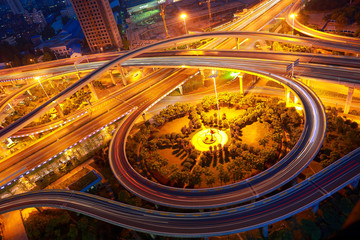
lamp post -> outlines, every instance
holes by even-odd
[[[212,0],[207,0],[207,4],[209,13],[209,21],[212,21],[211,9],[211,5],[210,1]]]
[[[290,19],[291,17],[293,21],[291,22],[293,23],[292,26],[292,35],[294,35],[294,21],[297,15],[298,14],[294,14],[294,13],[290,15]]]
[[[161,10],[160,14],[163,20],[165,31],[167,39],[168,38],[170,37],[168,33],[168,31],[165,18],[165,9],[167,5],[167,4],[166,0],[165,3],[161,5],[160,6]]]
[[[185,13],[181,14],[181,16],[182,20],[183,18],[185,30],[185,34],[188,34],[186,23],[186,19],[187,15]]]
[[[30,62],[33,64],[36,64],[36,63],[35,59],[30,58]],[[39,69],[38,64],[37,67],[36,67],[39,72]]]
[[[217,92],[216,83],[215,79],[217,75],[217,71],[212,70],[212,74],[213,75],[209,76],[213,78],[215,93],[217,105],[218,115],[218,124],[220,119],[220,114],[219,105],[218,96]]]
[[[43,86],[40,81],[40,77],[39,77],[34,78],[38,81],[41,87],[46,95],[49,100],[50,98],[46,92]]]

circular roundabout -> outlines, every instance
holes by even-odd
[[[166,95],[174,89],[178,88],[182,83],[182,81],[166,83],[166,89],[159,89],[158,93],[150,98],[127,118],[116,131],[111,143],[109,155],[110,165],[115,176],[122,185],[128,190],[134,194],[148,201],[161,205],[182,208],[191,208],[195,209],[204,208],[212,208],[237,204],[258,198],[282,186],[291,180],[301,172],[311,161],[315,157],[321,146],[326,133],[326,117],[324,108],[321,102],[311,89],[299,82],[296,82],[290,79],[252,68],[245,67],[237,64],[222,63],[216,59],[212,61],[207,59],[206,64],[199,58],[187,63],[187,67],[222,70],[239,71],[252,74],[279,82],[287,86],[298,96],[304,107],[305,120],[303,133],[295,146],[284,158],[267,170],[248,179],[221,187],[198,189],[184,189],[167,186],[148,180],[135,171],[128,161],[125,151],[126,140],[133,125],[135,120]],[[134,51],[132,57],[136,56],[146,51],[163,46],[167,46],[175,40],[171,39]],[[175,60],[169,62],[169,59],[162,60],[158,58],[155,65],[157,67],[178,67],[180,63]],[[130,56],[126,55],[114,60],[112,64],[120,63],[130,58]],[[197,39],[199,36],[185,36],[186,40]],[[215,36],[228,36],[230,33],[216,33]],[[241,33],[231,33],[230,35],[241,35]],[[202,139],[202,144],[207,145]]]

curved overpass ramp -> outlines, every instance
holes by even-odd
[[[182,237],[203,237],[216,236],[237,233],[263,227],[292,216],[316,204],[330,196],[354,181],[360,179],[360,149],[357,149],[315,175],[285,191],[264,200],[243,206],[220,211],[216,211],[201,213],[183,213],[163,212],[140,208],[85,193],[62,190],[56,190],[32,192],[13,196],[0,201],[0,213],[31,207],[38,207],[45,206],[61,208],[77,212],[120,226],[139,231],[160,235]]]
[[[175,43],[182,42],[180,41],[197,40],[207,38],[220,37],[224,38],[235,37],[244,37],[277,41],[301,45],[325,47],[331,49],[341,49],[352,52],[360,52],[360,46],[354,46],[347,44],[336,43],[308,38],[291,36],[279,34],[254,32],[216,32],[214,33],[205,33],[193,35],[188,35],[170,39],[134,50],[126,53],[123,55],[105,64],[98,69],[92,72],[72,85],[56,96],[52,98],[39,107],[0,131],[0,141],[2,141],[30,123],[35,118],[45,113],[68,97],[105,72],[108,68],[113,67],[118,64],[121,64],[127,60],[152,50],[161,49],[171,46]]]
[[[311,161],[316,155],[322,144],[326,131],[326,113],[320,100],[309,88],[302,84],[283,77],[259,71],[239,67],[234,64],[232,65],[219,62],[217,58],[212,61],[208,60],[204,63],[200,60],[195,59],[187,66],[196,67],[226,69],[244,71],[257,74],[257,75],[278,81],[286,85],[290,88],[298,95],[304,106],[305,116],[304,131],[299,141],[289,153],[279,162],[267,170],[253,177],[237,183],[217,188],[201,189],[182,189],[161,185],[146,179],[136,172],[131,166],[126,157],[125,148],[126,139],[133,124],[137,117],[141,115],[154,102],[150,102],[141,106],[132,114],[125,121],[117,130],[110,146],[110,164],[114,174],[124,187],[136,195],[149,201],[162,205],[184,208],[211,208],[232,205],[251,200],[264,195],[280,187],[288,182],[300,173]],[[166,60],[163,64],[169,64]]]
[[[308,27],[302,24],[295,18],[294,21],[294,28],[298,31],[306,35],[320,39],[325,40],[331,41],[348,44],[355,46],[360,46],[360,39],[351,37],[332,34],[316,30]],[[299,11],[301,4],[302,0],[297,0],[289,10],[288,13],[285,18],[288,25],[291,26],[293,25],[293,19],[290,17],[291,13],[295,13]]]

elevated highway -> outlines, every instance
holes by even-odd
[[[131,53],[128,53],[106,64],[101,68],[96,70],[85,77],[67,89],[59,95],[50,100],[30,114],[22,118],[18,121],[12,124],[8,127],[0,131],[0,137],[3,139],[15,133],[25,125],[40,115],[48,109],[52,108],[54,106],[54,102],[65,98],[70,95],[77,90],[81,88],[94,79],[109,68],[114,66],[120,63],[125,64],[125,61],[145,53],[150,50],[154,50],[164,48],[164,45],[173,43],[179,39],[186,38],[193,38],[197,39],[199,38],[210,37],[213,35],[226,37],[233,36],[248,36],[252,33],[207,33],[191,36],[184,36],[184,37],[166,40],[162,43],[158,43],[151,46],[146,47],[138,49]],[[3,183],[5,183],[5,178],[7,182],[15,178],[21,174],[14,174],[18,171],[16,161],[8,166],[13,166],[12,174],[6,173],[2,179],[4,179]],[[43,145],[44,151],[48,149],[47,153],[53,153],[53,155],[56,155],[51,148],[45,147]],[[264,33],[265,36],[269,38],[275,37],[278,35],[268,34]],[[240,64],[240,69],[250,67],[247,65],[242,65],[240,61],[237,62]],[[287,37],[292,41],[300,39],[297,37],[291,38]],[[177,62],[178,66],[183,66],[187,62],[183,63]],[[202,66],[206,65],[209,66],[209,64],[201,63]],[[37,159],[36,163],[40,164],[39,163],[40,159]],[[262,34],[259,33],[254,33],[257,36]],[[307,39],[307,41],[313,41],[313,39]],[[285,37],[285,36],[281,35],[280,34],[280,38]],[[343,45],[341,43],[339,47],[340,49]],[[267,68],[263,70],[269,70],[269,65]],[[320,41],[321,44],[327,44],[329,43],[324,43]],[[327,71],[324,69],[321,74]],[[28,171],[22,167],[23,171]],[[25,158],[20,154],[19,157]],[[155,61],[153,60],[152,64],[155,64]],[[199,54],[196,51],[195,54]],[[350,62],[354,62],[352,59]],[[251,63],[252,65],[255,63]]]
[[[189,237],[222,235],[249,230],[260,227],[265,227],[269,224],[284,219],[317,203],[346,185],[359,179],[359,149],[342,159],[311,178],[281,193],[264,200],[240,207],[219,211],[196,214],[161,212],[134,207],[93,196],[76,192],[70,192],[61,190],[36,192],[32,192],[20,195],[16,195],[0,201],[0,213],[30,206],[46,206],[61,207],[101,219],[111,223],[137,230],[162,235]],[[271,73],[233,65],[230,69],[256,73],[262,76],[280,81],[292,88],[299,97],[303,96],[302,100],[305,108],[306,121],[312,129],[305,129],[301,139],[309,133],[308,137],[302,145],[298,143],[294,149],[300,151],[299,157],[306,155],[310,159],[314,157],[321,144],[326,129],[325,118],[321,102],[305,85]],[[104,68],[96,70],[66,90],[58,98],[54,97],[53,101],[60,99],[93,78],[113,65],[121,63],[142,52],[154,49],[160,45],[141,48],[112,61],[104,66]],[[177,80],[160,82],[161,87],[156,89],[158,94],[154,95],[154,91],[148,91],[143,98],[138,99],[142,104],[138,104],[141,108],[151,104],[165,94],[180,85],[185,80],[178,78]],[[304,165],[303,161],[295,161],[288,164],[290,171],[299,172]],[[272,186],[272,182],[260,182],[262,176],[258,177],[259,184],[255,193]],[[281,174],[276,177],[280,185],[289,178],[290,173],[280,170]],[[193,64],[197,67],[214,67],[220,69],[224,69],[220,62],[211,66],[208,61],[206,64]],[[3,129],[0,133],[4,137],[8,132]],[[42,107],[47,108],[50,103],[46,103]],[[38,113],[41,109],[36,113],[30,114],[30,118]],[[134,113],[129,119],[136,117]],[[165,43],[171,43],[172,39]]]
[[[348,44],[356,46],[360,46],[360,39],[351,37],[332,34],[317,30],[313,29],[302,24],[295,18],[294,21],[294,28],[298,31],[302,33],[311,37],[314,37],[319,39]],[[293,26],[293,20],[290,15],[293,13],[296,13],[300,11],[301,5],[302,0],[296,0],[295,2],[289,10],[287,15],[285,19],[289,26]]]

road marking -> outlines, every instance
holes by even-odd
[[[235,209],[233,210],[228,211],[228,213],[234,212],[239,210]]]
[[[191,216],[203,216],[200,214],[194,214]]]
[[[266,199],[268,200],[264,200],[263,203],[265,203],[271,201],[273,199]]]
[[[215,213],[210,213],[210,215],[218,215],[220,213],[217,212]]]
[[[185,215],[180,214],[176,214],[175,216],[184,217]]]
[[[282,196],[286,194],[287,192],[288,191],[282,193],[278,196]]]
[[[254,207],[255,205],[254,204],[246,207],[247,209],[250,208]]]

